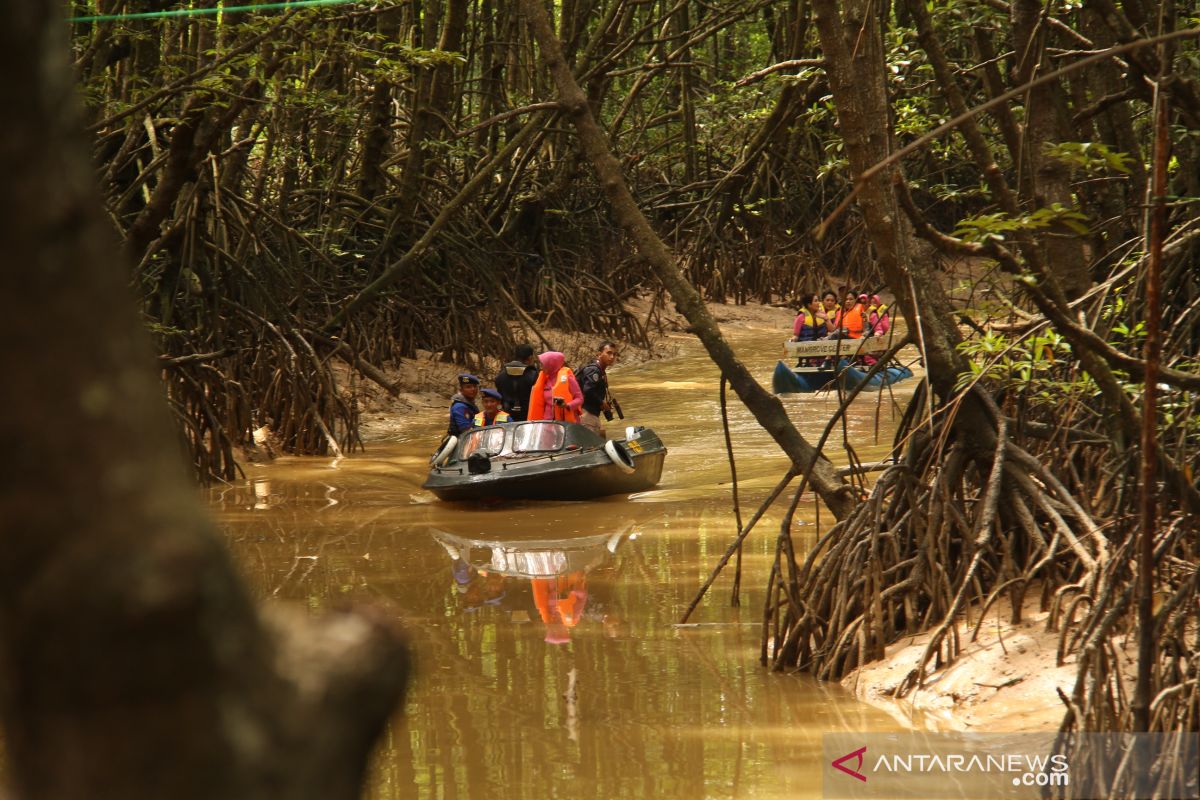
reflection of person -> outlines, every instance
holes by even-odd
[[[542,620],[547,626],[545,641],[552,644],[561,644],[569,641],[570,629],[575,627],[582,617],[588,598],[585,573],[580,570],[551,578],[530,578],[534,600]]]
[[[474,427],[484,427],[489,425],[506,423],[511,421],[510,415],[501,409],[501,393],[493,389],[486,388],[481,391],[483,410],[473,417]]]
[[[527,420],[556,420],[577,423],[584,398],[571,368],[565,366],[565,357],[561,352],[549,351],[539,355],[541,371],[530,394]]]
[[[458,435],[471,429],[474,423],[473,417],[480,412],[475,403],[480,387],[480,379],[470,374],[462,374],[458,376],[459,390],[451,399],[450,408],[450,419],[447,433],[451,435]]]
[[[607,399],[608,389],[607,369],[614,363],[618,356],[617,347],[610,341],[603,341],[598,348],[596,360],[579,370],[577,377],[583,397],[581,424],[600,435],[605,435],[600,419],[600,413],[610,411]]]
[[[479,572],[468,584],[462,598],[464,606],[469,609],[477,608],[483,605],[499,606],[506,594],[506,580],[504,576],[495,573]]]
[[[521,344],[514,349],[514,360],[506,363],[495,379],[495,384],[502,396],[502,406],[511,416],[513,421],[525,421],[527,416],[529,396],[539,374],[539,366],[535,363],[533,346],[527,344]]]

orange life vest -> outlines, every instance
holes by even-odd
[[[569,628],[575,627],[581,619],[588,599],[585,572],[574,572],[549,578],[530,578],[534,601],[543,622],[550,623],[560,622]]]
[[[855,305],[854,307],[843,314],[841,321],[841,327],[847,330],[849,337],[853,339],[862,338],[864,329],[864,317],[863,310],[861,305]]]
[[[531,391],[527,420],[531,421],[542,420],[556,420],[575,423],[579,423],[580,415],[568,406],[574,399],[570,389],[570,378],[573,374],[569,367],[563,366],[556,375],[552,394],[553,398],[561,398],[566,406],[553,406],[549,409],[545,409],[544,394],[544,389],[546,378],[546,371],[541,371]]]
[[[480,412],[474,416],[474,423],[475,427],[483,427],[492,424],[499,424],[511,422],[511,416],[506,412],[502,410],[496,413],[491,423],[486,421],[486,412]]]

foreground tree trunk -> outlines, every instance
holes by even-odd
[[[8,76],[0,93],[7,120],[0,135],[0,231],[9,257],[0,288],[0,361],[9,402],[0,429],[6,453],[0,483],[4,523],[0,562],[0,712],[7,749],[6,771],[19,796],[43,798],[354,798],[360,791],[369,750],[403,690],[408,668],[406,651],[390,622],[351,612],[318,623],[255,610],[185,476],[147,344],[126,288],[127,274],[103,217],[75,108],[61,3],[27,0],[0,13],[0,61]]]
[[[747,408],[801,470],[812,469],[811,482],[823,501],[839,519],[846,516],[856,503],[853,490],[838,477],[831,463],[803,438],[791,423],[778,399],[766,392],[752,377],[721,335],[718,325],[695,288],[684,277],[666,246],[653,230],[638,207],[626,184],[619,164],[608,148],[608,140],[593,116],[586,97],[570,70],[548,14],[539,0],[522,0],[521,7],[529,21],[544,61],[556,84],[562,104],[575,126],[583,151],[595,170],[615,217],[670,294],[677,307]]]
[[[885,68],[877,6],[868,0],[850,0],[840,4],[834,0],[813,0],[815,19],[851,172],[857,177],[891,154],[888,98],[884,82]],[[908,257],[908,233],[903,227],[892,182],[897,170],[887,169],[859,186],[857,203],[863,213],[878,265],[913,332],[918,330],[931,385],[939,399],[946,400],[954,394],[955,377],[967,367],[956,347],[962,339],[948,313],[950,306],[932,267]]]

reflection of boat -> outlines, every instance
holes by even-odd
[[[782,361],[778,362],[774,372],[772,382],[773,390],[776,394],[789,393],[808,393],[817,391],[830,386],[836,381],[840,381],[845,391],[853,390],[866,380],[867,371],[842,358],[835,369],[826,369],[818,367],[790,367]],[[883,368],[866,382],[865,391],[878,391],[883,387],[912,377],[913,373],[910,368],[897,364]]]
[[[538,616],[545,625],[544,641],[550,644],[564,644],[570,641],[571,633],[584,618],[585,608],[595,614],[595,602],[590,602],[587,574],[609,559],[632,528],[631,522],[614,532],[552,539],[499,537],[494,533],[464,536],[437,529],[430,531],[452,560],[454,579],[466,608],[476,608],[484,605],[503,606],[514,583],[522,579],[528,581],[529,595]],[[514,621],[529,621],[527,611],[510,609]],[[609,615],[601,611],[602,618],[607,620]]]
[[[443,500],[470,500],[491,498],[582,499],[641,491],[654,487],[661,475],[666,448],[656,434],[646,427],[627,428],[625,439],[606,440],[580,424],[542,421],[486,426],[447,439],[435,455],[424,486]]]
[[[453,559],[464,561],[476,571],[521,578],[549,578],[574,572],[587,572],[598,566],[614,553],[628,531],[628,525],[617,532],[560,539],[501,540],[461,536],[435,528],[430,532]]]

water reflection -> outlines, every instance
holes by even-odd
[[[438,502],[419,488],[444,421],[441,411],[407,441],[376,444],[346,460],[287,458],[247,467],[251,480],[211,493],[227,539],[255,594],[303,604],[315,611],[366,601],[404,621],[417,654],[417,672],[403,713],[390,727],[374,760],[369,796],[374,800],[409,798],[790,798],[820,796],[820,735],[825,730],[890,730],[894,722],[847,697],[840,688],[763,670],[758,661],[766,576],[772,562],[779,514],[773,510],[745,544],[740,608],[729,607],[729,573],[718,582],[685,628],[675,624],[735,532],[714,368],[692,343],[692,356],[618,371],[626,416],[660,431],[673,447],[659,488],[638,496],[582,502],[520,502],[495,507]],[[730,406],[743,515],[760,502],[786,468],[786,460],[743,408]],[[883,454],[889,406],[863,402],[848,419],[848,434],[864,461]],[[784,404],[810,438],[821,431],[833,405],[827,398],[791,397]],[[777,357],[779,332],[763,331],[755,370],[767,376]],[[884,423],[880,445],[870,440],[878,418]],[[805,536],[820,535],[818,524],[804,527]],[[816,522],[807,501],[800,512]]]
[[[509,619],[516,624],[528,623],[532,617],[525,595],[532,596],[532,606],[545,628],[544,642],[554,645],[568,644],[572,632],[585,617],[589,604],[588,573],[611,559],[623,542],[638,535],[633,522],[628,522],[614,532],[554,539],[470,538],[434,528],[432,535],[452,560],[451,575],[463,609],[471,612],[481,605],[497,606],[508,612]],[[619,631],[619,618],[607,612],[598,615],[601,627],[606,633]]]

